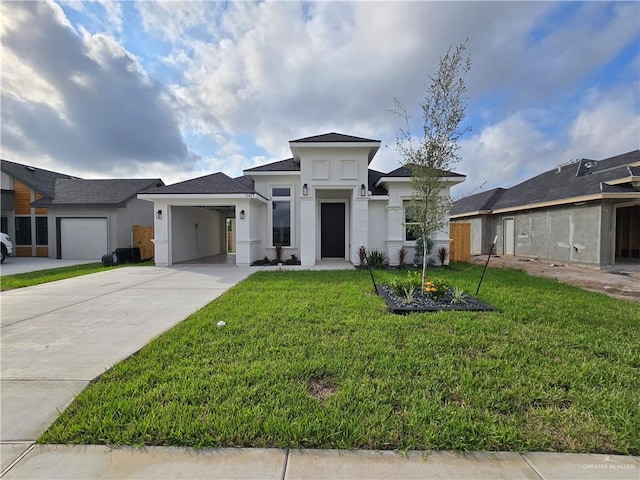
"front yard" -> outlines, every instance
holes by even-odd
[[[269,447],[544,451],[640,454],[640,306],[511,270],[492,268],[483,282],[480,298],[500,309],[494,313],[444,312],[398,316],[387,313],[385,303],[375,294],[367,271],[285,272],[259,272],[110,370],[89,386],[38,440],[43,443]],[[473,294],[481,272],[479,267],[457,272],[439,271],[434,275]],[[406,274],[376,271],[377,281]]]

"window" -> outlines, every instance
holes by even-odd
[[[417,213],[416,208],[411,201],[403,201],[404,213],[405,241],[416,241],[420,236],[419,228],[419,224],[417,221]]]
[[[32,245],[31,218],[32,217],[15,217],[15,239],[16,245]]]
[[[36,245],[48,245],[48,221],[47,217],[36,217]]]
[[[273,246],[279,245],[284,246],[291,246],[291,188],[272,188],[272,240]]]

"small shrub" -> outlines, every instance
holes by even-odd
[[[466,300],[464,299],[465,295],[465,293],[463,289],[458,287],[454,287],[450,289],[451,300],[450,304],[466,304]]]
[[[406,257],[408,253],[407,249],[403,246],[398,250],[398,263],[400,267],[404,267],[406,263]]]
[[[379,268],[383,267],[387,260],[387,256],[385,252],[374,249],[370,251],[367,257],[368,263],[372,268]]]
[[[405,277],[394,277],[390,283],[390,286],[396,295],[406,299],[411,291],[410,297],[413,298],[413,294],[421,288],[421,276],[420,272],[414,271],[409,271]]]
[[[448,251],[446,247],[440,247],[438,250],[437,254],[441,265],[445,265],[445,263],[448,257]]]
[[[279,243],[275,245],[274,249],[275,259],[277,263],[281,263],[282,261],[282,248],[283,250],[282,244],[279,244]]]
[[[416,265],[423,265],[423,249],[424,245],[422,237],[419,237],[416,241],[414,253],[414,257],[413,262]],[[433,241],[427,236],[427,255],[431,254],[433,247]]]

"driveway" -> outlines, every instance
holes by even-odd
[[[4,263],[0,267],[0,275],[3,276],[42,270],[75,265],[98,262],[101,260],[82,260],[54,259],[39,257],[17,257],[11,256],[6,258]]]
[[[251,274],[255,269],[216,265],[184,265],[173,268],[147,267],[127,267],[1,293],[0,345],[1,349],[0,390],[1,413],[0,431],[2,470],[19,457],[88,383],[113,365],[141,348],[151,339],[178,323]]]

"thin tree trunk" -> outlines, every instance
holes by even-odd
[[[425,288],[426,280],[426,276],[428,260],[427,255],[428,257],[428,250],[427,239],[426,235],[423,235],[423,255],[422,278],[422,291],[423,295],[426,295],[426,286]]]

